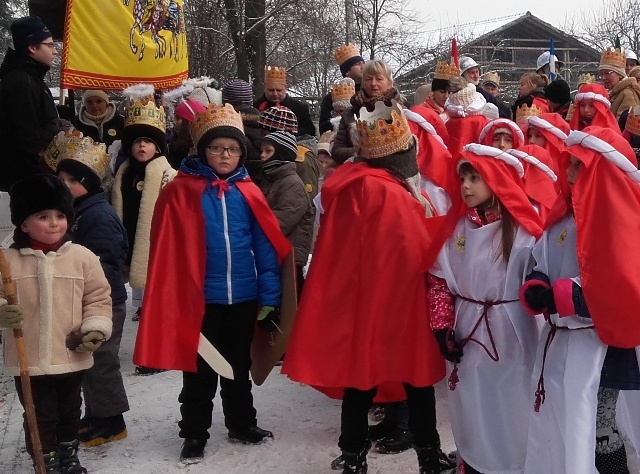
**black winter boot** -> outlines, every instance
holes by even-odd
[[[366,457],[369,448],[368,446],[357,453],[342,451],[342,458],[344,462],[342,474],[366,474],[368,471],[368,467]]]
[[[258,444],[262,442],[267,438],[273,438],[273,433],[269,431],[261,429],[257,426],[252,426],[242,429],[230,429],[228,432],[228,437],[231,441],[244,443],[245,444]]]
[[[60,474],[59,458],[58,453],[55,451],[44,455],[45,472],[48,474]],[[34,467],[36,474],[38,473],[37,468]]]
[[[207,439],[199,439],[187,438],[184,442],[181,450],[180,457],[180,461],[184,464],[194,464],[199,462],[203,459],[204,455],[204,450],[207,443]]]
[[[419,474],[438,474],[456,468],[456,462],[448,457],[440,448],[440,444],[424,447],[413,446],[417,454],[419,465]]]
[[[600,474],[628,474],[629,472],[627,464],[627,459],[625,446],[623,444],[622,448],[607,454],[596,452],[595,461],[596,468]]]
[[[413,436],[410,431],[396,428],[391,435],[379,440],[376,444],[376,450],[383,454],[394,454],[406,451],[412,447],[413,441]]]
[[[78,457],[78,452],[79,442],[77,439],[67,442],[59,443],[59,452],[60,466],[59,473],[64,474],[72,473],[75,474],[87,474],[87,470],[80,464]]]

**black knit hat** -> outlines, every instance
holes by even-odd
[[[51,175],[40,174],[23,179],[17,182],[11,187],[10,194],[10,205],[11,221],[18,229],[24,221],[30,216],[34,214],[45,210],[52,209],[58,210],[66,215],[69,226],[71,226],[74,216],[74,199],[69,189],[58,177]]]
[[[277,131],[265,136],[264,140],[273,145],[276,151],[273,158],[294,162],[297,157],[297,144],[295,136],[289,132]]]
[[[434,78],[431,85],[432,91],[439,90],[448,90],[450,86],[449,81],[446,79],[442,79]]]
[[[58,164],[56,170],[57,174],[63,171],[67,172],[87,190],[91,194],[98,192],[101,188],[101,180],[97,173],[88,166],[77,160],[73,159],[63,159]]]
[[[561,79],[556,79],[556,80],[547,85],[544,89],[545,97],[549,100],[555,103],[560,104],[565,104],[571,100],[570,89],[568,83]]]
[[[354,65],[360,62],[364,62],[364,60],[361,56],[357,55],[359,56],[354,56],[346,60],[342,63],[339,66],[342,76],[345,77],[353,65]]]
[[[39,16],[28,16],[26,17],[20,18],[11,23],[10,27],[13,40],[14,48],[17,51],[24,49],[28,46],[41,43],[45,39],[52,37],[52,35],[50,31],[43,22]]]
[[[153,126],[145,124],[134,124],[125,126],[122,137],[122,146],[124,151],[127,155],[131,155],[131,149],[136,140],[142,138],[147,138],[153,141],[159,149],[161,155],[167,156],[167,141],[165,132]]]
[[[206,158],[205,149],[214,138],[232,138],[238,142],[242,151],[238,166],[243,166],[247,156],[247,139],[243,132],[237,128],[230,126],[219,126],[211,129],[204,134],[197,143],[197,153],[199,158],[206,163]]]

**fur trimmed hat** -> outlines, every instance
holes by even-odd
[[[274,158],[279,158],[286,161],[295,161],[297,154],[297,143],[294,135],[285,131],[276,131],[265,136],[264,140],[273,145],[276,151]]]
[[[62,180],[53,175],[44,174],[40,174],[25,178],[17,182],[11,187],[10,194],[10,207],[11,221],[18,229],[24,221],[30,216],[34,214],[45,210],[52,209],[58,210],[66,215],[69,227],[74,220],[74,199],[68,187],[64,184]]]

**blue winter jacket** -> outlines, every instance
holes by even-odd
[[[105,191],[83,198],[77,199],[74,205],[76,217],[73,225],[69,230],[72,241],[86,247],[99,257],[102,268],[111,287],[111,295],[113,306],[125,303],[127,299],[127,294],[122,274],[122,270],[128,251],[128,241],[126,231],[120,219],[113,208],[106,200]]]
[[[218,178],[213,169],[203,163],[197,158],[186,158],[179,169],[186,174],[207,178],[208,183],[202,195],[201,204],[205,222],[206,256],[204,295],[206,304],[233,304],[257,299],[262,306],[279,306],[281,293],[280,282],[280,269],[276,252],[259,225],[248,204],[234,183],[248,176],[245,167],[239,167],[225,180],[230,188],[222,193],[220,186],[211,186]]]

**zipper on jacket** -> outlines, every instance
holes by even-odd
[[[232,304],[232,290],[231,267],[231,254],[229,233],[226,204],[225,193],[222,193],[221,202],[222,211],[223,215],[223,229],[225,241],[225,245],[227,260],[227,270],[226,274],[227,282],[227,288],[228,304]]]

